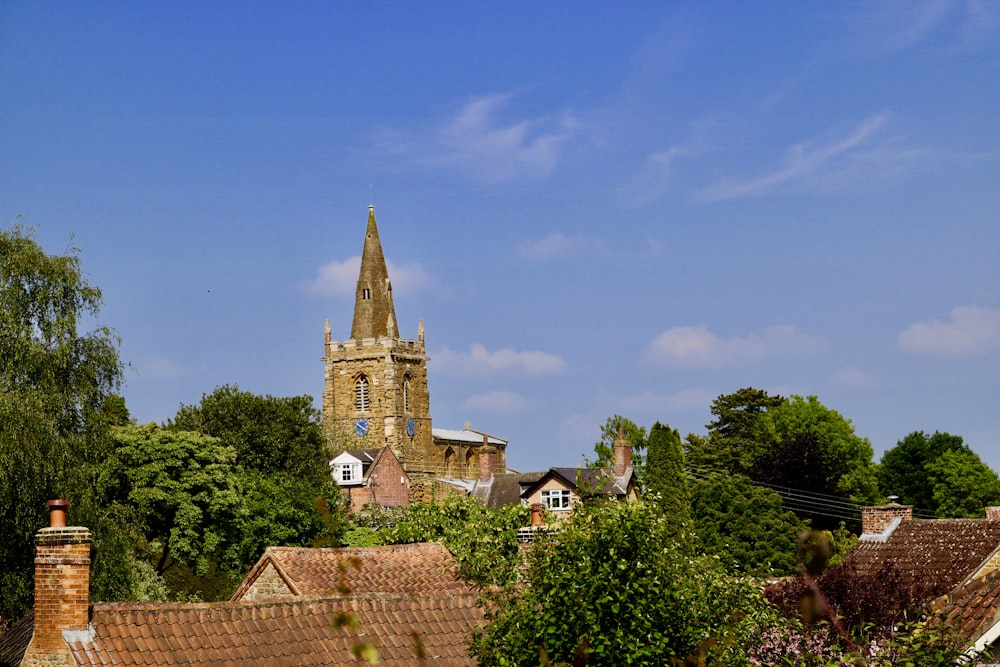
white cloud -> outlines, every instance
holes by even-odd
[[[799,358],[811,355],[827,346],[823,338],[802,332],[791,326],[770,327],[757,334],[744,337],[722,338],[711,332],[704,326],[685,326],[672,328],[659,334],[647,347],[646,359],[664,367],[717,369],[754,363],[765,359],[782,357]]]
[[[426,137],[412,137],[395,130],[386,131],[376,138],[377,150],[396,161],[409,159],[411,163],[428,167],[451,169],[478,180],[494,182],[543,178],[552,172],[560,160],[565,146],[579,132],[580,124],[571,114],[505,120],[501,118],[502,111],[513,98],[511,94],[493,94],[473,98],[464,104],[454,115]]]
[[[968,305],[952,308],[948,321],[935,320],[913,324],[899,335],[899,344],[906,351],[917,354],[952,356],[966,356],[980,354],[1000,349],[1000,309]]]
[[[919,163],[923,156],[921,151],[897,145],[887,138],[878,143],[874,141],[887,124],[887,115],[877,114],[864,120],[845,137],[830,139],[815,138],[795,144],[786,150],[782,166],[770,173],[748,179],[725,181],[705,188],[699,194],[700,200],[715,201],[764,196],[793,185],[826,191],[885,182],[906,174]]]
[[[361,256],[355,256],[341,261],[333,261],[319,268],[315,278],[307,284],[306,289],[315,296],[346,296],[354,294],[360,269]],[[414,263],[402,265],[397,265],[387,260],[387,269],[395,295],[411,295],[434,287],[437,281],[418,264]]]
[[[464,375],[483,375],[499,373],[506,373],[533,376],[547,375],[562,372],[565,368],[565,362],[558,356],[539,351],[517,351],[507,348],[491,352],[481,343],[472,344],[468,353],[456,352],[446,348],[431,355],[436,369]]]
[[[849,367],[840,370],[831,375],[829,379],[830,383],[837,386],[862,389],[874,387],[878,385],[878,378],[871,374],[856,368]]]
[[[528,411],[535,406],[521,395],[512,391],[499,390],[469,397],[464,403],[465,408],[491,412],[508,414]]]
[[[518,246],[517,253],[520,257],[531,260],[543,260],[572,255],[599,253],[604,251],[603,243],[595,239],[579,236],[572,237],[556,232],[536,241],[526,241]]]

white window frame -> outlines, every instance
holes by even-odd
[[[548,509],[559,511],[570,510],[572,502],[572,492],[568,489],[549,489],[541,491],[541,502]]]

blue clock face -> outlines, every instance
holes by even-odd
[[[415,423],[413,418],[409,418],[406,424],[406,428],[407,434],[411,437],[415,434]]]
[[[354,431],[356,436],[361,437],[365,436],[368,432],[369,428],[369,424],[367,419],[361,419],[355,420],[354,425]]]

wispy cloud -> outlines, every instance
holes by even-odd
[[[558,356],[540,351],[518,351],[506,348],[491,352],[481,343],[472,344],[468,353],[458,352],[445,348],[431,355],[435,371],[449,372],[462,375],[478,376],[498,373],[537,376],[559,373],[565,369],[565,362]]]
[[[899,343],[903,350],[916,354],[951,356],[970,356],[1000,350],[1000,309],[969,305],[952,308],[947,321],[933,320],[913,324],[899,335]]]
[[[397,159],[409,160],[412,164],[429,168],[454,170],[478,180],[493,183],[544,178],[556,167],[569,140],[578,134],[582,124],[570,113],[515,119],[502,118],[503,112],[513,98],[512,94],[493,94],[476,97],[468,101],[453,115],[424,137],[410,136],[398,131],[383,132],[376,140],[378,150]]]
[[[315,278],[304,285],[305,289],[314,296],[337,297],[354,295],[360,269],[361,256],[354,256],[341,261],[333,261],[320,267]],[[397,265],[387,260],[387,268],[395,295],[411,295],[433,288],[437,284],[435,278],[423,269],[422,265],[414,263]]]
[[[740,180],[726,180],[704,188],[696,195],[701,201],[718,201],[765,196],[792,189],[833,192],[894,182],[921,168],[926,168],[926,151],[917,148],[901,145],[893,138],[885,135],[888,118],[885,114],[878,114],[864,120],[846,136],[831,138],[816,138],[793,145],[785,153],[782,166],[764,175]]]
[[[860,28],[865,41],[865,50],[880,53],[895,53],[918,46],[936,37],[943,43],[960,48],[972,48],[985,43],[1000,25],[1000,17],[995,3],[982,0],[884,0],[877,3],[867,3],[863,6],[865,10],[860,16]]]
[[[568,236],[559,232],[555,232],[537,240],[524,242],[519,245],[516,252],[519,257],[530,260],[545,260],[561,257],[600,254],[607,250],[602,240],[581,236]]]
[[[813,355],[827,346],[826,341],[820,337],[802,332],[791,326],[775,326],[745,337],[721,338],[703,326],[685,326],[672,328],[661,333],[647,346],[646,357],[650,362],[666,367],[700,369],[716,369],[750,364],[777,357],[800,358]]]
[[[691,154],[689,149],[681,147],[673,147],[649,155],[636,173],[631,176],[628,183],[619,189],[619,194],[628,204],[637,206],[649,203],[664,195],[669,191],[675,169],[675,164],[678,160]]]
[[[526,412],[536,408],[537,404],[529,401],[520,394],[512,391],[501,390],[470,396],[464,403],[465,408],[503,414],[509,414]]]
[[[661,394],[646,390],[635,394],[612,398],[608,402],[615,412],[621,414],[632,414],[651,413],[658,414],[679,411],[702,410],[711,403],[719,393],[703,388],[688,388],[673,393]]]

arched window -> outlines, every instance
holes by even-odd
[[[405,376],[403,380],[402,388],[403,410],[404,412],[409,413],[410,411],[409,388],[410,382],[409,376]]]
[[[355,383],[355,407],[358,412],[368,412],[370,409],[370,399],[369,382],[366,376],[360,376]]]
[[[444,455],[445,463],[445,477],[451,477],[453,470],[453,465],[455,461],[455,452],[453,448],[449,446],[446,450]]]

